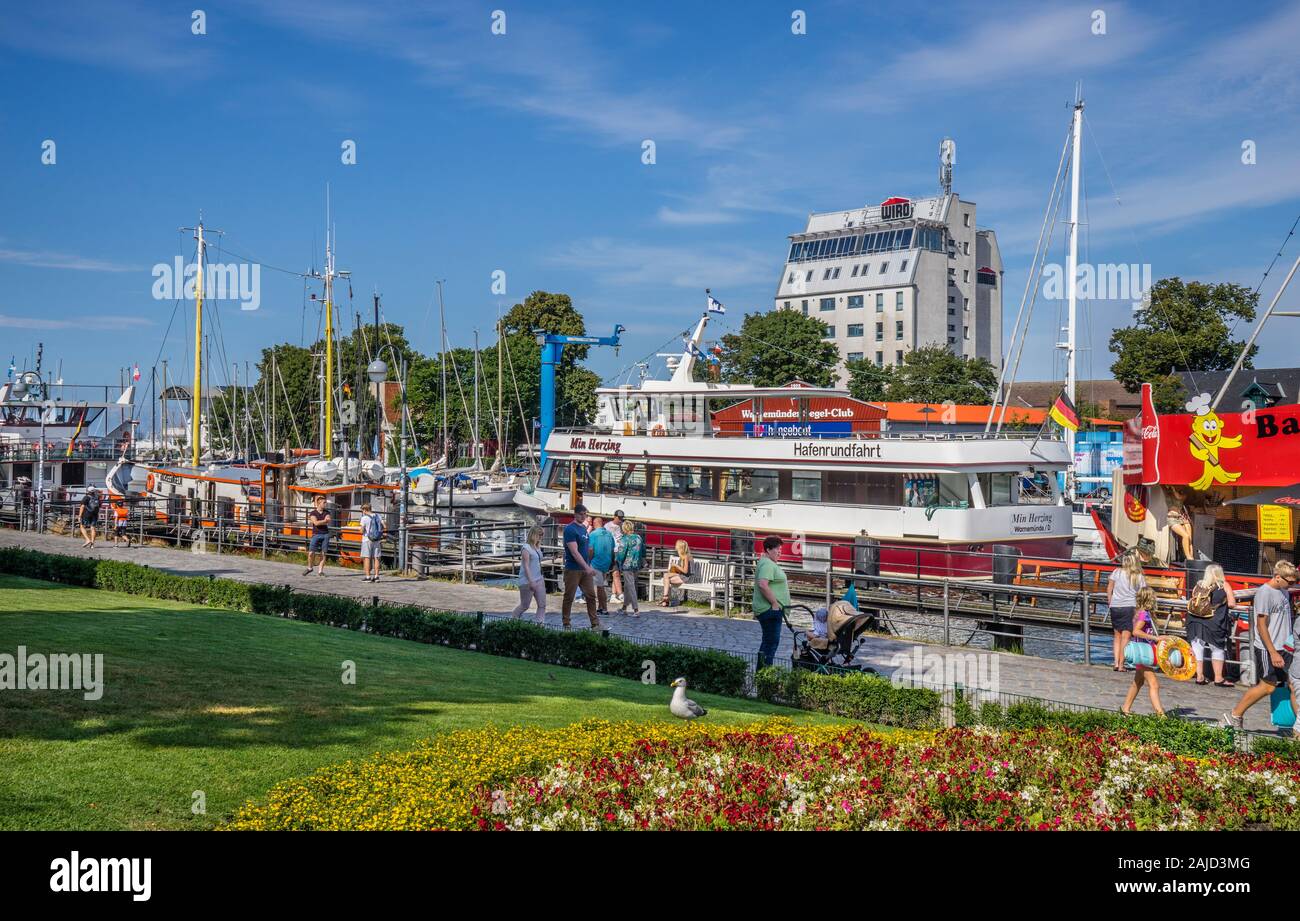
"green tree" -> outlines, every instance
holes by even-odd
[[[507,447],[515,447],[537,437],[531,422],[540,416],[540,350],[535,337],[535,330],[577,336],[587,335],[585,322],[568,295],[535,291],[502,316],[503,339],[481,350],[477,376],[471,349],[453,349],[448,358],[448,432],[454,456],[466,456],[472,440],[473,388],[476,376],[480,390],[480,435],[485,442],[495,440],[499,384]],[[594,415],[599,376],[580,366],[591,347],[579,344],[564,348],[556,375],[557,426],[586,425]],[[409,394],[418,437],[434,457],[441,455],[440,430],[442,424],[441,359],[436,355],[419,363],[412,371]],[[500,356],[502,375],[498,377],[498,348],[505,346]],[[460,389],[455,380],[459,371]]]
[[[726,334],[721,338],[722,380],[734,383],[749,383],[762,387],[782,386],[796,379],[821,387],[833,386],[839,355],[834,343],[825,339],[827,325],[815,317],[808,317],[797,311],[779,309],[747,314],[738,333]]]
[[[1236,322],[1254,320],[1259,296],[1243,286],[1227,283],[1185,282],[1176,277],[1159,280],[1151,289],[1149,304],[1140,314],[1135,325],[1114,330],[1109,341],[1110,349],[1117,357],[1110,370],[1131,394],[1139,391],[1143,382],[1152,383],[1155,406],[1160,412],[1182,412],[1186,394],[1177,371],[1208,372],[1230,369],[1246,342],[1232,338],[1231,327]],[[1257,347],[1252,347],[1242,367],[1252,368]]]
[[[953,353],[946,345],[932,344],[905,353],[903,364],[893,369],[886,392],[890,401],[933,403],[949,401],[960,404],[990,404],[998,386],[998,374],[990,362],[983,358],[970,358]]]
[[[869,402],[877,402],[889,400],[889,389],[893,379],[893,369],[886,366],[878,366],[872,361],[862,359],[846,362],[846,368],[849,374],[848,387],[850,396],[856,399]]]

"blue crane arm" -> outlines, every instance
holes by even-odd
[[[535,330],[537,341],[541,348],[540,401],[540,463],[544,467],[546,460],[546,446],[549,435],[555,426],[555,384],[556,368],[560,361],[563,349],[567,345],[598,345],[619,348],[621,334],[626,330],[622,324],[616,324],[612,335],[607,337],[587,336],[572,336]]]

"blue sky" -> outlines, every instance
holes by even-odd
[[[321,265],[328,183],[342,267],[352,270],[353,307],[369,317],[371,291],[425,352],[436,350],[434,279],[444,278],[452,342],[468,346],[476,325],[489,340],[495,313],[537,288],[570,293],[596,333],[626,324],[625,349],[593,351],[591,366],[608,376],[667,344],[700,313],[706,285],[729,307],[724,326],[737,327],[744,311],[770,307],[791,232],[802,230],[807,213],[934,194],[937,145],[945,134],[957,140],[956,192],[978,203],[979,223],[998,231],[1007,268],[1004,325],[1009,333],[1066,129],[1075,79],[1083,79],[1089,130],[1085,133],[1086,260],[1151,264],[1154,275],[1256,284],[1300,209],[1300,6],[1293,4],[684,3],[434,2],[77,0],[6,8],[0,47],[0,360],[31,355],[40,340],[69,383],[116,381],[119,367],[170,358],[173,373],[188,366],[188,310],[165,336],[174,302],[154,300],[152,267],[194,247],[176,230],[203,217],[231,252],[295,272]],[[266,343],[312,339],[319,321],[299,277],[264,267],[259,311],[221,304],[217,315],[228,361],[254,360]],[[1110,330],[1131,320],[1129,302],[1093,302],[1083,320],[1080,376],[1108,376]],[[1052,354],[1057,307],[1039,303],[1020,378],[1059,376]],[[1293,336],[1266,336],[1260,366],[1295,364]],[[1294,240],[1263,290],[1271,294],[1300,245]],[[207,34],[191,34],[191,10],[204,9]],[[806,35],[791,33],[793,8],[806,11]],[[341,143],[356,141],[356,165],[341,163]],[[506,296],[490,292],[493,271],[506,272]],[[506,34],[491,34],[493,9],[505,11]],[[657,163],[642,164],[643,140],[655,140]],[[55,140],[57,163],[41,164],[44,140]],[[1256,142],[1257,163],[1240,162],[1245,139]],[[1105,35],[1093,34],[1093,9],[1106,11]]]

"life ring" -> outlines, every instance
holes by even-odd
[[[650,428],[649,434],[652,436],[667,436],[667,428],[662,422],[656,423]]]
[[[1176,680],[1185,681],[1193,677],[1196,671],[1196,666],[1190,646],[1187,641],[1179,637],[1166,636],[1159,640],[1156,650],[1156,659],[1160,669],[1165,675]]]
[[[146,491],[152,494],[155,484],[154,473],[149,473],[146,478]]]

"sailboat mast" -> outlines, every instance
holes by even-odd
[[[447,466],[451,466],[448,426],[447,383],[446,377],[447,345],[442,283],[440,279],[437,284],[440,320],[440,359],[441,381],[443,458]]]
[[[474,333],[474,413],[473,436],[474,441],[473,452],[473,463],[475,467],[481,466],[480,410],[479,401],[479,380],[481,376],[480,360],[479,334],[477,328]]]
[[[1071,203],[1067,265],[1068,292],[1066,393],[1077,412],[1078,403],[1076,398],[1077,382],[1076,357],[1078,225],[1078,213],[1081,166],[1081,125],[1084,105],[1081,94],[1081,89],[1077,89],[1073,112],[1072,135]],[[1067,427],[1066,432],[1067,454],[1071,465],[1067,477],[1067,499],[1074,502],[1076,491],[1074,468],[1076,433]]]
[[[198,468],[200,461],[200,415],[202,384],[202,353],[203,339],[202,326],[203,314],[204,248],[203,225],[201,219],[196,230],[197,246],[197,262],[195,312],[195,352],[191,415],[191,456],[192,466]]]
[[[333,252],[327,224],[327,241],[326,266],[324,282],[325,302],[325,371],[324,418],[324,443],[321,447],[322,457],[329,457],[333,450],[333,438],[332,417],[334,386],[333,376],[334,366],[332,312]]]
[[[497,349],[498,365],[497,375],[498,381],[497,422],[497,455],[503,467],[505,462],[505,441],[506,427],[503,398],[503,326],[499,306],[497,327],[498,337]]]

